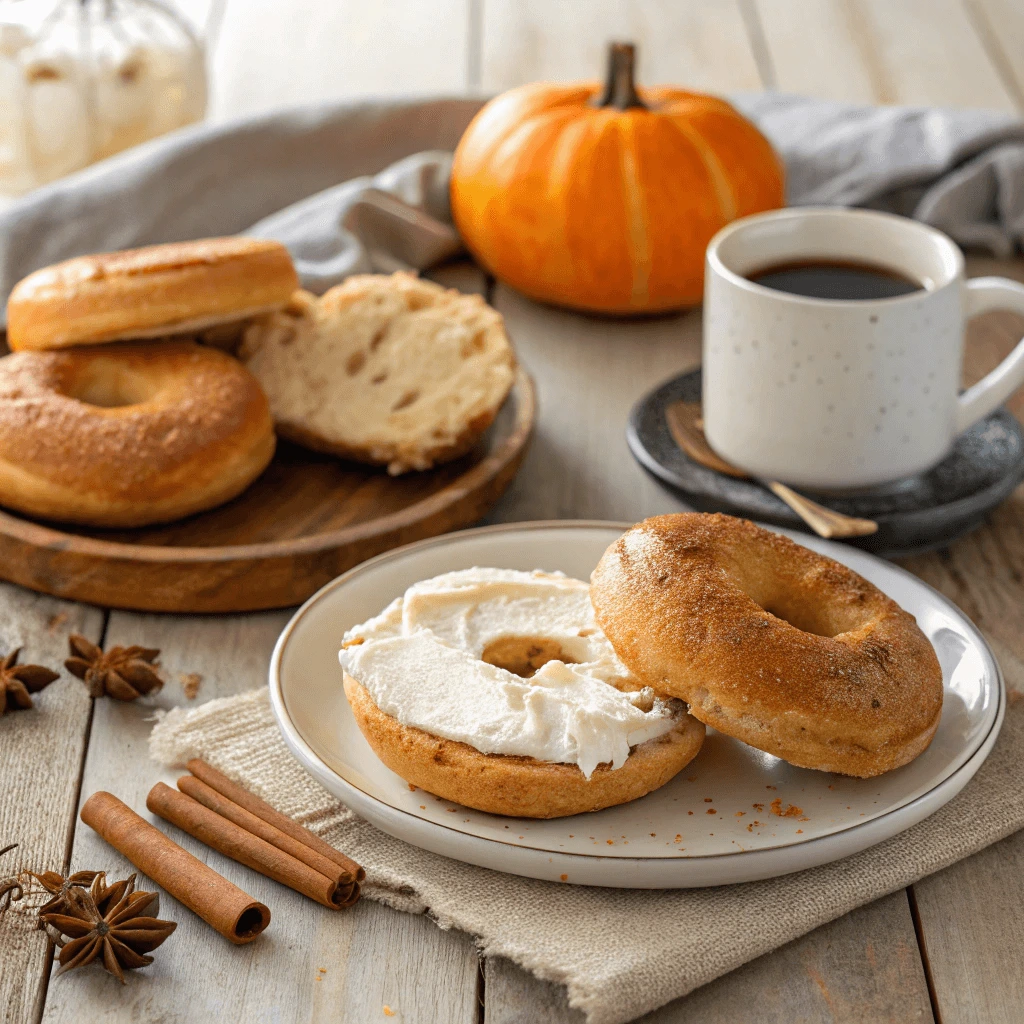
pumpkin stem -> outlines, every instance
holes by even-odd
[[[595,105],[602,107],[614,107],[620,110],[635,108],[646,109],[644,102],[640,99],[635,86],[635,74],[636,46],[631,43],[612,42],[609,46],[608,73],[603,93],[595,99]]]

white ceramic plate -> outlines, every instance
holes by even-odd
[[[793,539],[852,567],[912,613],[937,650],[944,674],[945,700],[939,729],[928,750],[907,766],[875,779],[863,780],[797,768],[712,730],[697,758],[666,786],[642,799],[599,812],[548,821],[505,818],[468,809],[411,787],[378,760],[355,724],[343,692],[338,652],[343,631],[377,613],[412,583],[444,572],[476,566],[556,570],[586,580],[605,549],[626,527],[618,524],[567,521],[486,527],[420,542],[371,559],[326,586],[299,609],[277,642],[270,669],[271,702],[286,743],[305,768],[340,800],[385,832],[436,853],[509,873],[582,884],[645,888],[707,886],[760,879],[807,868],[850,855],[912,826],[952,798],[971,778],[993,746],[1006,704],[999,668],[983,637],[954,605],[908,572],[856,549],[791,532]]]

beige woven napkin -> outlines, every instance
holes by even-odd
[[[363,864],[367,871],[367,896],[408,912],[428,912],[444,928],[456,927],[474,935],[484,953],[506,956],[542,978],[566,985],[570,1005],[584,1011],[590,1024],[624,1024],[849,911],[945,867],[1024,827],[1024,703],[1013,693],[1001,735],[986,763],[962,793],[932,817],[874,848],[826,866],[762,882],[707,889],[647,891],[603,889],[541,882],[497,873],[425,852],[384,834],[349,811],[312,780],[287,751],[274,722],[265,688],[191,709],[171,710],[154,728],[151,739],[152,757],[166,765],[179,766],[199,755]]]

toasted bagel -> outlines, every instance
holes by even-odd
[[[275,437],[266,399],[255,380],[236,360],[217,350],[187,341],[74,348],[63,352],[19,352],[0,358],[0,505],[37,517],[96,526],[124,527],[171,521],[216,506],[237,495],[263,471],[275,451]]]
[[[240,321],[284,307],[299,282],[288,251],[279,242],[242,237],[226,237],[151,246],[138,249],[77,257],[36,271],[19,282],[12,291],[7,304],[9,346],[15,351],[56,349],[107,342],[193,333],[230,322]]]
[[[591,596],[597,620],[621,660],[646,686],[689,702],[692,715],[720,731],[799,766],[861,777],[871,777],[906,764],[928,747],[938,725],[943,701],[942,672],[934,650],[910,614],[850,568],[742,519],[695,513],[659,516],[636,525],[610,546],[592,575]]]

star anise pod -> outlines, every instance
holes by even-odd
[[[72,674],[84,680],[91,696],[98,697],[106,695],[122,701],[130,701],[160,688],[163,682],[153,664],[160,653],[158,649],[150,649],[135,645],[128,647],[117,646],[105,653],[97,646],[77,633],[68,637],[72,656],[65,661],[65,666]]]
[[[65,895],[64,912],[42,915],[41,922],[61,936],[58,975],[98,960],[107,971],[125,983],[124,970],[140,968],[153,962],[153,957],[146,955],[161,944],[176,928],[176,922],[158,920],[155,915],[159,912],[159,893],[135,891],[135,875],[108,887],[102,874],[94,878],[90,891],[78,886],[71,886]]]
[[[39,882],[47,892],[51,894],[51,899],[40,907],[38,913],[41,918],[45,914],[62,912],[68,890],[73,886],[86,887],[92,884],[96,877],[103,873],[95,871],[78,871],[66,877],[55,871],[49,871],[41,873],[29,872],[31,876]]]
[[[23,889],[19,877],[13,876],[8,878],[0,879],[0,917],[4,914],[13,902],[20,900],[23,895]],[[0,857],[16,848],[18,844],[11,844],[0,850]]]
[[[0,660],[0,716],[4,715],[7,710],[32,708],[33,704],[31,694],[39,692],[57,678],[59,674],[39,665],[18,665],[17,661],[20,651],[19,647]]]

